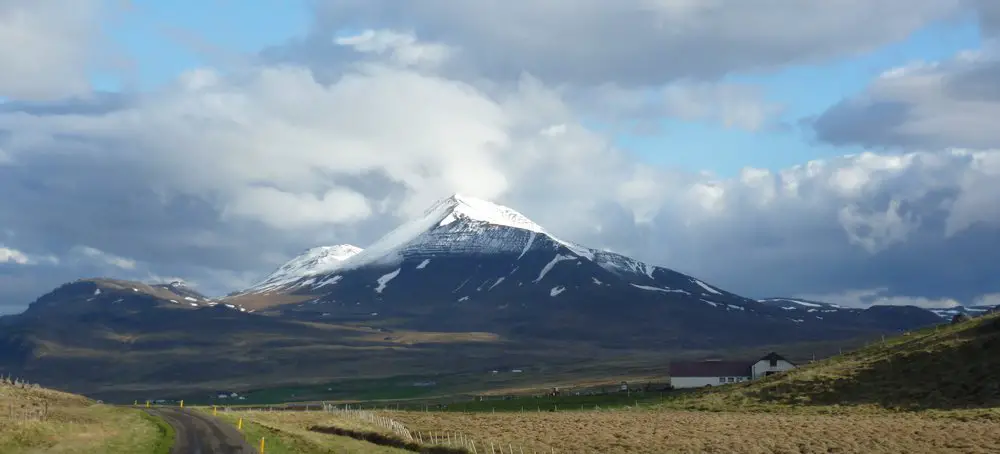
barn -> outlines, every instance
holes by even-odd
[[[711,386],[748,381],[783,371],[795,368],[795,364],[776,353],[772,352],[754,361],[726,361],[713,359],[688,362],[672,362],[669,367],[670,383],[675,388],[687,388]]]

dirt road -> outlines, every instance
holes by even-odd
[[[162,418],[173,427],[176,433],[172,454],[250,454],[258,452],[246,443],[241,433],[234,427],[219,419],[195,410],[169,407],[159,407],[145,410],[151,414]]]

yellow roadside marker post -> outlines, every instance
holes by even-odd
[[[146,404],[146,408],[150,408],[150,403],[147,399]]]
[[[242,418],[239,418],[238,423],[238,430],[242,431],[242,424],[243,426]]]
[[[260,443],[260,447],[259,454],[264,454],[265,450],[265,444],[264,437],[261,437]]]
[[[184,406],[184,400],[180,400],[180,408],[183,408]]]

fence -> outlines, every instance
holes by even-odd
[[[343,407],[343,408],[328,404],[323,404],[324,411],[338,414],[339,416],[351,418],[367,422],[389,431],[402,438],[407,441],[415,441],[416,439],[406,427],[401,423],[385,416],[378,415],[374,412],[360,409],[353,409],[348,406]]]
[[[521,443],[493,441],[483,441],[459,432],[445,431],[416,432],[409,429],[399,422],[389,417],[380,415],[374,411],[357,408],[352,408],[348,405],[340,406],[324,404],[323,409],[328,412],[335,413],[339,416],[350,418],[370,423],[389,431],[402,438],[406,441],[417,442],[422,445],[447,447],[461,449],[474,454],[522,454],[529,453],[534,454],[539,452],[533,449],[526,451]],[[548,452],[555,452],[550,447]]]

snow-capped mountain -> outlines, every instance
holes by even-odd
[[[255,293],[272,291],[281,289],[307,278],[331,272],[339,268],[342,263],[363,251],[359,247],[347,244],[317,247],[308,250],[283,265],[268,276],[264,280],[242,293]]]
[[[356,247],[332,260],[318,260],[320,247],[290,261],[259,284],[241,294],[266,307],[268,295],[298,295],[295,303],[281,305],[277,310],[292,317],[373,322],[383,319],[405,320],[411,327],[437,330],[453,328],[500,331],[510,335],[527,335],[570,339],[602,337],[618,342],[652,338],[674,345],[706,345],[723,338],[739,342],[777,341],[851,335],[870,329],[902,329],[940,319],[924,310],[883,321],[877,311],[848,311],[834,316],[802,303],[791,309],[749,299],[664,267],[651,265],[619,254],[588,248],[559,238],[511,208],[458,194],[436,203],[419,218],[402,225],[363,250]]]

